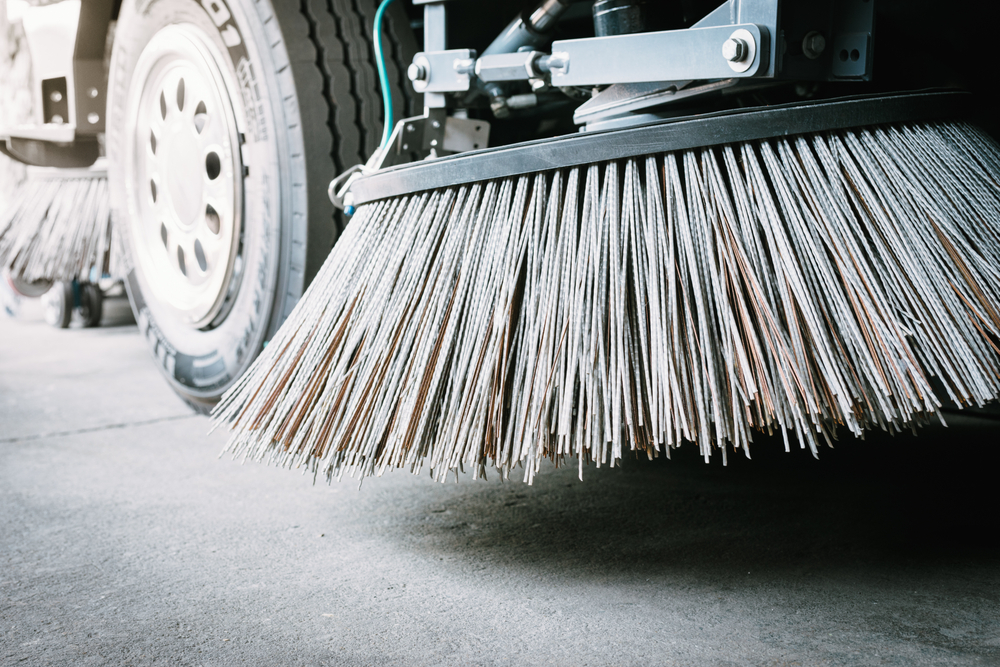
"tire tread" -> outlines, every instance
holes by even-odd
[[[272,0],[295,78],[304,136],[309,185],[310,216],[315,217],[318,202],[328,211],[334,229],[328,243],[314,243],[311,231],[306,274],[307,282],[315,274],[346,221],[326,200],[327,184],[338,174],[354,165],[365,162],[379,145],[384,117],[371,36],[377,0]],[[415,53],[414,42],[404,10],[397,6],[388,15],[386,44],[388,48],[387,69],[394,88],[393,99],[398,109],[410,111],[412,94],[403,83],[405,68],[400,64]],[[308,82],[307,93],[301,86]],[[309,220],[311,227],[318,220]]]

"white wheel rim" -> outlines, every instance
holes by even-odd
[[[223,55],[198,28],[188,25],[168,25],[149,41],[138,60],[126,104],[130,126],[125,130],[126,192],[129,200],[131,243],[134,260],[142,271],[154,298],[184,323],[196,329],[209,325],[220,313],[233,284],[242,224],[243,168],[238,148],[240,143],[230,86],[220,64]]]

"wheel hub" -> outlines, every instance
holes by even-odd
[[[157,171],[167,174],[166,182],[168,199],[164,204],[165,208],[172,209],[176,223],[183,229],[190,229],[195,226],[203,188],[201,161],[202,148],[193,124],[182,118],[169,125],[165,133],[171,139],[162,148],[163,156],[158,160],[154,159]]]
[[[135,126],[126,131],[128,164],[127,177],[133,256],[158,301],[170,309],[182,322],[199,329],[211,323],[220,313],[234,277],[242,219],[243,169],[238,148],[240,144],[234,109],[218,49],[199,28],[188,25],[170,25],[156,33],[139,56],[127,104]]]

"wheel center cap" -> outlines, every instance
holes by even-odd
[[[185,227],[189,227],[193,225],[202,205],[203,181],[203,173],[204,169],[198,139],[190,122],[177,121],[171,126],[165,148],[167,152],[164,167],[172,172],[165,178],[172,208],[177,216],[178,223]]]

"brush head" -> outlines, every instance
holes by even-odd
[[[311,287],[256,363],[219,404],[215,419],[234,428],[228,447],[233,454],[321,472],[330,478],[429,467],[437,479],[465,468],[482,475],[493,465],[505,476],[521,465],[529,482],[545,458],[560,462],[612,464],[628,454],[656,457],[690,440],[706,458],[735,449],[748,454],[754,434],[770,433],[816,454],[843,429],[857,436],[874,427],[896,432],[939,417],[942,397],[963,405],[980,405],[1000,396],[1000,148],[964,122],[930,121],[800,133],[771,126],[769,138],[669,149],[655,142],[605,141],[633,155],[595,163],[592,153],[575,157],[590,163],[400,195],[362,205]],[[606,136],[636,138],[640,128]]]

